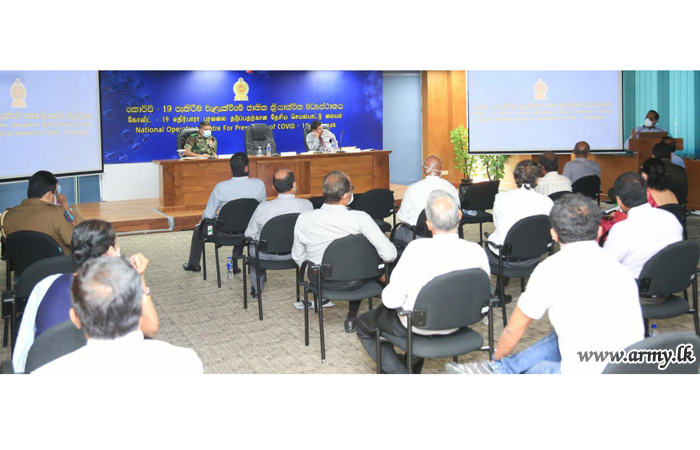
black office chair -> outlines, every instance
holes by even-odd
[[[294,238],[294,229],[299,213],[291,213],[272,218],[264,225],[258,240],[247,239],[249,247],[255,248],[256,256],[251,256],[243,257],[243,285],[244,309],[247,309],[247,289],[246,276],[249,272],[247,269],[248,265],[254,265],[258,276],[256,288],[259,306],[259,320],[263,321],[262,296],[260,282],[261,270],[280,270],[295,269],[296,276],[295,281],[299,279],[299,269],[293,259],[278,261],[260,259],[258,256],[259,252],[277,255],[291,255]],[[296,288],[297,302],[300,301],[300,293],[299,284],[295,282]]]
[[[25,366],[25,373],[28,374],[41,367],[86,345],[87,341],[84,332],[76,328],[72,322],[68,320],[55,325],[48,329],[37,338],[29,350]]]
[[[685,216],[685,211],[683,205],[672,203],[663,205],[657,207],[669,212],[675,216],[683,227],[684,231],[684,238],[688,239],[685,235],[685,226],[684,222]]]
[[[321,266],[310,261],[304,261],[300,269],[300,277],[303,277],[307,267],[312,270],[315,275],[315,284],[302,282],[304,290],[305,332],[305,345],[309,346],[308,296],[309,290],[314,296],[315,309],[319,316],[319,325],[322,363],[326,362],[323,320],[323,309],[320,305],[324,300],[335,301],[353,301],[365,299],[369,299],[369,308],[372,309],[372,298],[381,296],[383,288],[375,279],[385,273],[388,283],[388,271],[386,265],[379,256],[374,246],[362,235],[350,235],[332,242],[325,251]],[[326,287],[324,281],[361,281],[365,282],[356,290],[337,290]]]
[[[231,201],[225,204],[220,210],[216,219],[204,219],[199,226],[199,233],[200,237],[203,241],[202,265],[203,273],[203,279],[206,280],[206,242],[213,242],[215,248],[217,279],[218,287],[221,288],[220,264],[218,248],[225,246],[242,246],[246,243],[244,233],[253,214],[259,203],[253,199],[245,198]]]
[[[435,277],[419,291],[413,311],[398,310],[399,314],[407,317],[407,337],[399,337],[379,330],[376,325],[379,309],[370,322],[370,330],[376,331],[377,355],[377,373],[381,373],[381,342],[382,338],[407,353],[406,361],[412,361],[412,357],[433,358],[453,357],[456,363],[458,356],[477,350],[485,350],[492,356],[494,345],[492,311],[490,304],[491,296],[489,276],[482,269],[468,269],[455,271]],[[488,346],[484,347],[483,336],[468,327],[482,320],[482,310],[486,305],[489,309]],[[456,328],[460,330],[448,335],[436,335],[424,336],[413,333],[413,327],[423,330],[442,330]],[[407,364],[408,372],[412,374],[412,364]]]
[[[398,207],[395,203],[393,192],[388,189],[378,188],[366,192],[360,195],[356,195],[351,207],[354,210],[364,211],[371,216],[383,232],[391,232],[393,227],[383,219],[393,215],[393,226],[396,227],[396,210]]]
[[[15,277],[19,277],[27,267],[42,259],[64,255],[63,251],[59,244],[51,237],[42,233],[31,231],[17,231],[8,236],[6,242],[6,256],[13,266]]]
[[[268,125],[261,123],[257,123],[249,126],[245,129],[245,143],[246,153],[249,155],[257,155],[260,148],[265,155],[268,142],[270,145],[272,154],[276,154],[276,146],[272,131]]]
[[[572,193],[580,193],[585,196],[598,201],[598,205],[600,205],[600,198],[601,190],[600,192],[601,180],[599,176],[593,175],[583,177],[575,181],[572,185]]]
[[[479,224],[479,236],[483,235],[483,223],[493,222],[493,215],[485,211],[493,208],[494,203],[500,184],[500,180],[477,183],[469,186],[461,200],[461,208],[464,210],[476,211],[476,215],[463,214],[459,226],[461,234],[463,235],[463,226],[466,224]],[[483,240],[478,242],[482,244]]]
[[[522,219],[514,224],[508,232],[502,245],[497,245],[487,239],[486,244],[497,251],[498,259],[498,264],[494,264],[490,261],[491,274],[496,275],[499,288],[504,328],[507,324],[507,319],[505,295],[504,277],[521,278],[521,291],[525,289],[525,278],[530,276],[539,263],[539,258],[544,254],[552,251],[553,243],[550,232],[551,226],[548,215],[536,215]],[[531,260],[535,260],[531,264],[519,267],[510,267],[504,264],[504,260]],[[485,234],[488,239],[488,233]]]
[[[673,192],[676,197],[678,202],[681,206],[683,211],[682,219],[683,229],[683,233],[684,239],[688,239],[687,232],[686,222],[687,214],[687,207],[688,185],[687,183],[671,182],[669,189]]]
[[[9,290],[11,289],[11,274],[14,270],[7,254],[7,247],[6,240],[4,236],[0,236],[0,260],[5,261],[6,273],[6,289]]]
[[[392,231],[390,236],[390,240],[396,244],[394,241],[394,237],[396,230],[400,227],[406,227],[410,229],[414,240],[417,238],[432,238],[432,233],[428,227],[426,222],[427,218],[425,210],[422,210],[418,217],[415,227],[405,223],[401,222],[396,225]]]
[[[555,201],[562,197],[566,195],[572,194],[572,192],[570,191],[558,191],[560,192],[556,192],[549,195],[549,198],[553,201]]]
[[[639,352],[646,353],[656,351],[668,352],[675,355],[678,347],[682,345],[688,345],[690,352],[695,358],[695,362],[689,363],[671,362],[663,369],[660,368],[660,363],[632,363],[608,364],[602,374],[698,374],[698,362],[700,359],[700,338],[688,332],[670,332],[660,334],[656,336],[647,338],[626,348],[625,351],[628,355],[632,352]]]
[[[304,137],[304,144],[307,152],[311,151],[310,150],[307,143],[306,139],[308,135],[311,131],[310,124],[306,124],[303,129]],[[327,124],[322,124],[322,128],[330,131],[330,126]]]
[[[695,241],[685,240],[670,245],[661,250],[646,262],[637,280],[640,294],[644,296],[659,296],[666,297],[662,303],[646,304],[642,301],[642,313],[644,321],[645,333],[648,337],[649,319],[663,319],[675,317],[685,314],[693,314],[695,333],[700,337],[700,325],[698,315],[698,306],[697,265],[700,258],[700,245]],[[692,283],[692,292],[693,305],[691,309],[688,300],[674,294],[683,291]]]
[[[19,277],[14,291],[3,291],[2,296],[2,315],[5,320],[5,328],[3,338],[3,346],[7,346],[8,330],[11,330],[11,351],[13,352],[19,327],[17,321],[23,310],[30,295],[36,284],[49,276],[57,274],[73,273],[77,270],[77,266],[72,257],[66,256],[58,256],[54,257],[41,259],[25,269]]]
[[[314,197],[310,197],[308,200],[312,203],[314,209],[319,209],[323,206],[324,202],[324,197],[322,196],[318,196]]]
[[[187,128],[182,130],[178,133],[176,138],[177,150],[182,150],[188,138],[199,133],[199,128]]]

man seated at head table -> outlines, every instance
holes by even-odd
[[[366,212],[347,209],[352,200],[354,188],[349,177],[341,171],[332,171],[323,180],[323,189],[324,203],[320,209],[302,213],[298,218],[295,228],[292,256],[299,267],[306,259],[316,264],[322,264],[324,252],[333,241],[351,235],[363,234],[375,248],[380,258],[386,262],[393,262],[397,256],[396,247],[392,244],[373,219]],[[349,312],[345,322],[345,331],[349,333],[355,332],[355,326],[361,301],[349,301]],[[323,284],[335,290],[354,290],[360,288],[363,283],[339,281],[328,281]],[[317,274],[309,268],[309,282],[315,286]]]
[[[590,147],[588,143],[584,141],[576,143],[573,152],[575,159],[566,163],[563,170],[563,176],[567,177],[571,182],[572,185],[579,179],[584,177],[593,175],[601,177],[601,169],[597,162],[588,160],[590,153]]]
[[[441,190],[435,190],[429,194],[426,206],[427,224],[433,235],[433,239],[417,239],[409,243],[392,274],[390,282],[382,292],[382,304],[378,309],[367,312],[358,319],[357,335],[370,357],[376,362],[376,334],[369,329],[373,315],[378,314],[377,327],[381,330],[400,337],[407,337],[407,322],[405,317],[399,317],[396,309],[412,310],[421,289],[435,277],[457,270],[477,268],[490,275],[489,264],[483,249],[478,244],[460,239],[457,231],[462,214],[459,203],[448,192]],[[382,356],[382,370],[388,374],[408,373],[406,362],[401,360],[394,350],[393,346],[387,343],[381,346]],[[441,335],[450,334],[458,330],[422,330],[414,328],[413,333],[424,335]],[[416,362],[418,366],[413,373],[420,373],[421,360]]]
[[[187,157],[212,158],[217,158],[217,143],[216,138],[211,134],[212,128],[209,122],[205,121],[199,122],[199,130],[198,134],[190,136],[186,141],[184,145],[184,152],[183,156]]]
[[[306,135],[306,143],[310,152],[328,152],[335,151],[333,147],[334,142],[337,148],[338,147],[336,136],[329,130],[323,128],[322,122],[315,120],[310,125],[311,132]]]
[[[266,189],[263,181],[256,178],[249,178],[249,159],[246,153],[238,152],[231,157],[230,165],[233,177],[229,180],[218,183],[210,195],[209,199],[203,214],[203,220],[216,218],[221,208],[227,203],[234,200],[245,198],[250,198],[262,203],[266,201]],[[199,234],[201,225],[197,225],[193,231],[189,260],[183,264],[183,270],[201,272],[200,262],[204,244]],[[232,254],[233,260],[233,273],[238,274],[241,270],[238,265],[238,259],[242,258],[243,245],[238,245],[233,248]]]
[[[557,155],[552,152],[546,152],[539,156],[539,163],[541,167],[541,175],[537,182],[537,186],[535,187],[535,191],[546,196],[558,192],[567,191],[571,192],[571,180],[564,176],[558,174],[559,160]]]
[[[174,346],[163,341],[147,340],[139,329],[142,313],[142,306],[148,294],[144,292],[140,275],[125,258],[110,258],[94,258],[82,266],[76,275],[71,288],[72,307],[70,311],[70,319],[76,327],[84,332],[87,339],[86,345],[35,370],[32,374],[102,374],[106,375],[123,374],[203,374],[203,365],[194,350]]]
[[[287,169],[281,169],[274,174],[273,185],[278,194],[277,199],[260,204],[256,209],[245,232],[245,236],[253,239],[258,240],[265,225],[271,218],[287,214],[304,212],[313,210],[313,206],[308,199],[295,198],[297,187],[294,173]],[[260,274],[260,290],[264,289],[266,278],[266,272],[256,274],[255,265],[250,265],[251,285],[251,295],[257,299],[256,289],[258,276]],[[278,261],[292,259],[291,254],[285,255],[277,255],[260,252],[259,260],[273,260]],[[257,253],[255,246],[251,245],[249,249],[250,256],[256,257]]]
[[[597,245],[596,238],[601,235],[600,223],[602,212],[594,201],[580,194],[559,197],[550,213],[552,239],[561,244],[561,250],[541,262],[534,271],[496,345],[493,360],[461,364],[448,362],[446,369],[448,373],[467,374],[601,374],[608,362],[592,358],[586,362],[580,353],[591,352],[620,351],[644,338],[644,329],[637,285],[631,274],[613,257]],[[509,356],[534,320],[540,320],[546,311],[554,330],[547,336],[519,353]]]

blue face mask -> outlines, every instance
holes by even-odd
[[[208,138],[211,136],[211,130],[204,130],[203,133],[203,137]]]

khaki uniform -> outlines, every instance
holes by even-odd
[[[217,142],[215,137],[211,136],[207,139],[198,134],[190,136],[185,143],[184,148],[198,154],[204,155],[217,156]]]
[[[63,207],[48,203],[38,199],[25,199],[21,204],[8,210],[4,215],[2,222],[3,233],[8,236],[16,231],[32,231],[45,234],[53,238],[61,247],[66,255],[71,255],[71,244],[74,227],[72,223],[68,222],[64,216],[64,211]]]

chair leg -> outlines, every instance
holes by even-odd
[[[504,329],[507,325],[507,315],[505,301],[505,288],[503,278],[503,276],[499,274],[498,279],[499,284],[500,288],[500,296],[501,306],[503,319],[503,323]]]
[[[380,335],[381,333],[378,327],[376,330],[376,354],[377,374],[381,374],[381,339]]]
[[[695,329],[696,335],[700,336],[700,320],[698,316],[698,287],[697,274],[693,279],[692,287],[693,303],[693,312]]]
[[[5,318],[4,325],[3,338],[3,342],[2,346],[7,348],[8,343],[9,323],[9,318]]]
[[[521,293],[525,291],[525,279],[523,278],[521,278]]]
[[[413,374],[413,366],[412,361],[413,357],[412,344],[412,325],[413,327],[412,318],[409,314],[408,318],[407,329],[408,333],[407,342],[407,346],[406,363],[408,371],[408,374]]]
[[[494,331],[493,308],[489,303],[488,322],[488,331],[489,351],[489,355],[490,359],[493,359],[494,347]]]
[[[458,363],[458,356],[454,356],[453,358],[453,362]]]
[[[242,264],[243,291],[244,305],[244,309],[247,309],[248,304],[247,297],[247,278],[250,272],[250,265],[245,257],[242,258],[243,261]]]
[[[373,308],[373,299],[371,298],[368,299],[369,303],[369,310],[372,310]]]
[[[318,308],[319,324],[320,338],[321,350],[322,364],[326,364],[325,345],[324,333],[323,322],[323,309],[320,305]],[[323,300],[320,294],[318,297],[321,302]],[[323,293],[322,292],[319,286],[319,294]],[[318,300],[316,303],[318,304]]]
[[[261,288],[260,283],[260,278],[261,274],[259,268],[259,263],[260,259],[258,258],[256,261],[256,267],[257,273],[256,282],[256,286],[258,298],[259,310],[259,320],[262,321],[263,319],[262,296]]]
[[[648,337],[649,337],[649,320],[647,319],[643,319],[644,324],[645,338]]]
[[[299,279],[299,268],[297,267],[295,267],[295,271],[296,277],[295,275],[296,293],[296,299],[298,303],[300,300],[300,286],[298,281]]]
[[[314,300],[314,312],[317,313],[318,313],[319,309],[318,299],[317,294],[312,292],[312,293]]]
[[[203,279],[205,282],[207,278],[206,253],[206,241],[203,240],[202,245],[202,267]]]
[[[217,279],[218,287],[221,288],[221,284],[220,267],[219,256],[218,247],[215,243],[215,253],[216,263]]]
[[[305,346],[309,347],[309,319],[308,296],[308,290],[306,286],[305,285],[304,292],[304,305],[305,327]]]

